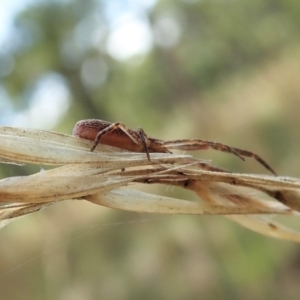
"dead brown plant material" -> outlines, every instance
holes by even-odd
[[[275,215],[288,215],[292,217],[299,217],[300,204],[300,179],[262,175],[229,173],[211,167],[207,161],[197,160],[191,156],[166,153],[151,153],[151,160],[143,153],[132,152],[104,145],[98,145],[93,153],[90,150],[94,142],[54,132],[39,130],[7,127],[3,126],[0,130],[0,162],[8,164],[22,164],[31,163],[39,165],[53,165],[53,169],[26,176],[11,177],[0,180],[0,200],[3,204],[0,210],[0,218],[2,227],[15,218],[34,212],[63,200],[81,199],[100,205],[128,211],[168,214],[215,215],[222,215],[250,229],[269,236],[300,243],[300,233],[270,219]],[[127,188],[133,183],[148,184],[157,183],[189,189],[197,194],[199,201],[191,201],[150,194]]]

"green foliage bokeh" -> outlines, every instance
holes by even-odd
[[[175,1],[159,0],[149,9],[140,9],[153,34],[153,45],[149,52],[121,61],[114,58],[106,47],[112,28],[106,11],[109,1],[48,1],[33,3],[15,18],[15,30],[0,54],[0,62],[14,61],[14,67],[7,75],[3,70],[0,83],[16,113],[27,109],[38,82],[51,73],[59,77],[69,92],[70,108],[57,122],[53,130],[70,133],[77,119],[96,118],[122,123],[133,128],[141,126],[148,135],[166,139],[199,138],[219,141],[234,146],[251,150],[260,154],[282,175],[299,176],[299,158],[300,62],[300,2],[296,0],[263,0]],[[1,299],[255,299],[298,299],[300,270],[298,245],[267,238],[230,223],[222,217],[158,216],[140,215],[114,211],[78,201],[63,203],[17,221],[1,231],[1,269],[4,274],[1,279]],[[241,172],[266,172],[258,164],[248,158],[245,164],[226,154],[209,151],[194,154],[213,160],[214,165]],[[32,167],[1,167],[1,177],[32,174]],[[192,199],[193,195],[158,187],[140,187],[147,191]],[[172,32],[160,24],[174,24],[179,37],[169,44],[164,42]],[[122,1],[111,1],[112,9],[120,10]],[[5,125],[6,111],[0,111],[1,125]],[[138,7],[137,2],[127,2]]]

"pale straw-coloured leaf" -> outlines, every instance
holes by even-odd
[[[0,162],[21,164],[30,163],[41,165],[52,165],[57,167],[50,170],[44,170],[35,174],[26,176],[12,177],[0,180],[0,200],[3,204],[0,210],[0,226],[4,226],[6,221],[41,209],[59,201],[77,199],[86,200],[96,204],[129,211],[168,214],[210,214],[223,215],[248,228],[266,235],[282,239],[300,242],[300,234],[296,231],[270,220],[269,215],[288,215],[292,217],[299,217],[300,205],[300,181],[293,178],[211,171],[204,168],[206,161],[196,160],[188,155],[177,155],[166,153],[151,153],[151,162],[144,153],[135,153],[107,146],[99,145],[94,152],[90,151],[93,142],[54,132],[30,129],[6,127],[0,127]],[[199,196],[199,201],[191,201],[150,194],[130,189],[124,187],[133,183],[149,184],[156,183],[180,187],[194,192]]]
[[[49,202],[45,203],[17,203],[5,205],[1,206],[0,211],[0,228],[4,227],[6,225],[17,218],[18,217],[22,216],[38,211],[55,203],[56,202]]]
[[[239,206],[212,204],[204,202],[195,202],[162,196],[154,195],[135,190],[127,189],[115,189],[105,193],[96,193],[84,198],[94,203],[117,209],[138,212],[142,212],[162,214],[174,214],[207,215],[205,214],[214,215],[243,214],[263,214],[267,213],[278,214],[294,214],[291,210],[281,205],[272,205],[263,207]]]
[[[99,162],[103,165],[120,168],[120,164],[124,167],[143,165],[149,164],[145,153],[134,153],[102,145],[93,152],[89,151],[92,145],[92,142],[72,136],[50,131],[17,128],[0,126],[0,138],[1,142],[0,149],[0,156],[2,159],[14,161],[18,163],[31,163],[49,165],[55,165],[93,163]],[[151,161],[154,163],[171,163],[180,160],[185,160],[190,156],[184,155],[176,155],[157,153],[151,154]]]

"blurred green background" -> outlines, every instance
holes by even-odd
[[[1,0],[0,7],[0,125],[31,127],[69,133],[78,119],[97,118],[113,122],[121,122],[130,128],[142,127],[148,135],[164,139],[199,138],[217,141],[258,153],[270,163],[280,175],[299,176],[300,46],[300,2],[296,0],[218,0],[212,1],[180,0],[110,0],[76,0],[11,1]],[[222,217],[206,216],[162,216],[122,212],[78,201],[68,201],[15,221],[0,232],[0,299],[285,299],[299,299],[300,261],[299,245],[265,237],[238,226]],[[206,151],[195,153],[196,157],[212,158],[214,165],[240,172],[267,173],[258,163],[250,159],[243,162],[228,154]],[[194,200],[194,195],[162,186],[140,186],[140,190]],[[1,177],[24,175],[39,171],[39,167],[0,166]]]

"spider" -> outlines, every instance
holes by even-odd
[[[253,158],[275,175],[276,175],[275,171],[259,156],[252,152],[232,147],[221,143],[197,139],[183,139],[167,141],[150,137],[146,135],[142,128],[138,128],[137,130],[128,129],[121,123],[111,123],[107,121],[96,119],[90,119],[86,120],[82,120],[77,122],[73,130],[73,135],[82,138],[94,141],[91,151],[93,151],[99,143],[108,145],[135,152],[145,152],[149,161],[150,161],[150,153],[160,152],[163,153],[172,153],[169,149],[175,149],[191,151],[194,150],[204,150],[209,148],[233,154],[245,161],[244,157],[249,157]],[[222,169],[206,166],[205,169],[217,170],[222,171]]]

